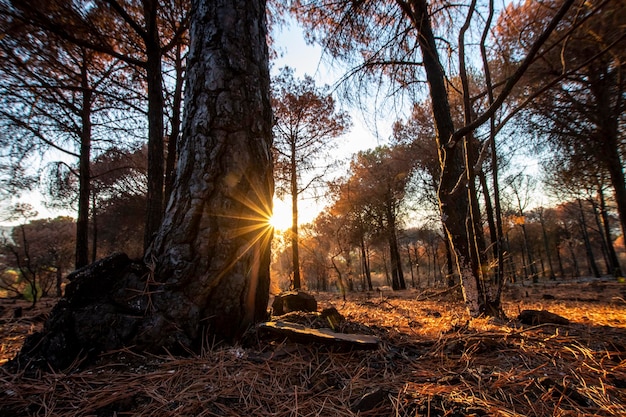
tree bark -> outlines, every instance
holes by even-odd
[[[185,115],[179,161],[173,194],[162,224],[148,256],[156,261],[156,279],[167,290],[152,300],[158,313],[166,322],[174,323],[183,339],[196,340],[207,325],[211,334],[230,340],[239,335],[251,324],[265,318],[269,293],[269,275],[271,228],[268,221],[272,211],[273,175],[271,152],[272,138],[271,134],[272,120],[269,92],[268,50],[266,45],[265,4],[264,0],[232,0],[224,1],[194,0],[192,4],[191,42],[188,63]],[[172,327],[166,324],[153,328],[156,333]]]
[[[580,227],[585,247],[585,251],[587,256],[589,269],[590,273],[592,273],[594,277],[598,278],[600,277],[600,273],[597,266],[589,237],[587,223],[585,218],[584,209],[582,203],[580,199],[577,199],[580,212]]]
[[[293,289],[301,289],[301,283],[299,257],[298,214],[298,191],[296,153],[296,142],[295,138],[290,141],[291,146],[290,165],[290,189],[292,200],[292,218],[291,237],[292,253],[293,275]]]
[[[144,40],[146,48],[146,69],[148,104],[148,150],[147,197],[146,218],[144,234],[144,249],[148,248],[161,222],[163,214],[164,160],[164,150],[163,133],[164,129],[163,116],[164,101],[163,97],[161,56],[162,54],[157,19],[158,0],[144,0],[144,16],[146,23],[146,34]]]
[[[620,264],[615,249],[612,238],[608,214],[607,215],[606,203],[601,186],[598,191],[600,202],[600,212],[602,221],[602,225],[606,241],[609,258],[612,270],[608,272],[616,277],[624,276],[623,275]]]
[[[366,280],[366,284],[369,291],[373,291],[371,276],[370,264],[369,260],[368,251],[366,250],[364,237],[361,234],[360,239],[360,246],[362,262],[364,273]]]
[[[402,290],[406,289],[406,284],[404,277],[402,266],[400,253],[398,245],[395,227],[395,223],[393,223],[389,226],[390,228],[388,239],[390,250],[390,260],[392,280],[392,286],[393,290]]]
[[[91,122],[91,111],[92,91],[89,84],[87,65],[87,52],[83,51],[83,61],[81,69],[82,106],[81,111],[81,122],[82,126],[79,159],[79,178],[78,213],[76,232],[75,266],[77,269],[86,265],[89,263],[89,254],[88,250],[89,242],[89,216],[90,194],[90,160],[92,125]]]
[[[401,4],[419,33],[418,40],[422,53],[424,66],[432,100],[432,110],[435,121],[436,135],[441,171],[438,193],[439,204],[445,230],[456,265],[459,272],[466,306],[471,316],[476,317],[486,311],[485,298],[478,281],[476,266],[472,265],[466,225],[469,212],[469,202],[465,187],[454,187],[465,174],[465,156],[461,145],[452,141],[454,129],[445,83],[445,78],[436,47],[436,41],[433,33],[426,0],[410,0]]]
[[[165,174],[165,191],[164,202],[167,203],[172,193],[177,159],[178,159],[177,150],[177,144],[180,136],[181,114],[182,95],[184,82],[184,72],[182,52],[182,44],[176,45],[175,68],[176,78],[173,96],[173,104],[171,124],[171,130],[169,140],[167,146],[167,154]]]

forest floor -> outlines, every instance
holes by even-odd
[[[410,290],[398,292],[353,293],[345,302],[336,294],[315,293],[320,309],[333,306],[347,319],[340,327],[344,332],[358,332],[380,337],[379,348],[372,350],[337,349],[314,343],[299,343],[254,335],[243,346],[208,345],[201,354],[183,356],[138,354],[127,350],[107,353],[90,365],[77,364],[65,372],[48,372],[34,376],[0,370],[0,416],[340,416],[626,416],[626,284],[610,280],[579,283],[551,282],[507,288],[502,301],[509,320],[469,319],[458,293]],[[28,334],[41,328],[43,319],[54,301],[45,299],[35,310],[23,310],[22,318],[12,318],[17,301],[0,301],[0,365],[14,356]],[[570,325],[523,325],[515,319],[523,309],[549,310],[570,320]]]

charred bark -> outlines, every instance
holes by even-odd
[[[251,324],[265,318],[269,292],[269,273],[271,229],[268,221],[271,214],[273,187],[271,148],[271,127],[272,119],[269,95],[269,74],[264,11],[266,2],[237,0],[218,2],[197,0],[193,3],[185,103],[185,120],[174,190],[162,225],[149,255],[156,260],[156,278],[166,290],[155,300],[155,306],[165,321],[178,323],[181,337],[194,340],[201,336],[202,327],[208,327],[212,334],[228,339],[238,336]]]

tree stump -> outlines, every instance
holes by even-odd
[[[42,331],[28,337],[17,357],[8,363],[8,367],[23,368],[27,366],[43,369],[51,368],[57,370],[67,368],[78,359],[89,359],[101,352],[134,345],[143,348],[149,348],[151,344],[141,343],[142,335],[152,324],[148,314],[150,307],[150,286],[148,282],[149,271],[142,262],[132,262],[125,253],[116,253],[95,263],[80,269],[70,274],[65,296],[56,305],[45,322]]]

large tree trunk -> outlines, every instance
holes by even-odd
[[[271,151],[271,130],[272,118],[269,97],[269,78],[264,1],[232,0],[221,2],[198,0],[193,2],[187,86],[185,97],[185,117],[178,169],[172,198],[150,254],[157,262],[156,279],[172,289],[157,298],[155,306],[167,320],[178,323],[193,340],[202,327],[208,325],[212,333],[225,338],[235,337],[251,324],[265,317],[269,293],[269,274],[271,230],[268,221],[272,211],[273,185]]]
[[[194,0],[192,6],[191,42],[187,88],[185,96],[185,117],[179,164],[172,197],[162,225],[146,257],[148,266],[132,262],[123,254],[117,254],[71,274],[65,297],[55,307],[42,332],[29,337],[14,364],[59,369],[69,366],[79,354],[92,356],[103,350],[118,349],[125,346],[146,350],[186,351],[200,348],[205,340],[221,339],[234,340],[254,322],[266,318],[269,293],[269,270],[272,230],[269,224],[273,191],[271,148],[271,114],[264,0]]]

